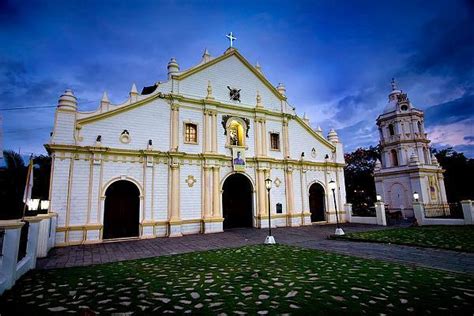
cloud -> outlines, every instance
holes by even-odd
[[[469,143],[474,142],[474,135],[470,136],[465,136],[463,139],[467,141]]]
[[[447,125],[451,124],[474,117],[474,95],[468,95],[449,102],[435,105],[430,107],[425,110],[425,121],[427,126],[443,125]]]

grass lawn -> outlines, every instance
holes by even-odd
[[[474,252],[474,226],[421,226],[417,227],[399,228],[364,232],[350,233],[344,236],[337,237],[352,240],[366,241],[418,246],[438,248],[468,252]]]
[[[352,257],[312,250],[280,245],[258,245],[239,248],[200,252],[105,264],[87,267],[31,271],[18,281],[14,288],[0,297],[0,309],[2,316],[6,310],[16,314],[57,312],[63,314],[90,309],[105,315],[113,312],[164,313],[218,314],[224,312],[229,315],[290,313],[310,315],[347,312],[360,313],[456,313],[472,314],[474,310],[474,277],[470,276]]]

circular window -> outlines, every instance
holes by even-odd
[[[402,111],[406,111],[408,108],[408,106],[406,105],[402,105],[401,108]]]

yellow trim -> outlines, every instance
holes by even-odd
[[[299,117],[298,116],[294,116],[293,119],[296,121],[311,134],[311,135],[324,144],[328,147],[334,152],[336,149],[335,145],[334,145],[322,136],[314,131],[314,130]]]
[[[223,162],[231,162],[231,156],[226,156],[225,154],[211,153],[198,153],[200,154],[181,152],[166,152],[151,150],[132,150],[108,147],[100,147],[68,145],[46,144],[45,146],[50,153],[54,151],[62,152],[83,153],[93,153],[96,151],[104,152],[108,155],[122,155],[137,156],[139,157],[148,155],[155,156],[162,158],[169,158],[174,157],[184,159],[191,159],[203,161],[207,159],[214,159]],[[256,157],[246,158],[247,162],[254,163],[271,163],[288,165],[301,166],[330,167],[341,168],[345,166],[345,163],[325,162],[315,162],[306,160],[302,161],[293,159],[281,159],[265,156],[267,157]]]
[[[139,106],[144,105],[158,98],[163,98],[163,94],[159,93],[158,94],[152,95],[149,97],[131,104],[124,105],[106,112],[96,114],[88,117],[82,118],[76,120],[76,128],[78,124],[82,125],[87,124],[107,117],[133,109]]]
[[[18,219],[19,220],[0,220],[0,228],[3,229],[14,229],[23,227],[23,226],[25,223]]]
[[[217,223],[225,221],[224,220],[224,218],[205,218],[207,219],[202,219],[202,222],[205,223],[210,223],[217,222]]]
[[[256,77],[260,79],[265,86],[267,86],[279,100],[284,101],[286,100],[286,97],[280,94],[276,88],[259,72],[235,49],[234,49],[228,53],[224,53],[224,54],[208,62],[195,67],[188,70],[178,75],[173,75],[172,78],[178,80],[182,80],[213,65],[214,65],[232,56],[234,56],[242,62]]]

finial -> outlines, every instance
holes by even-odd
[[[306,114],[306,112],[304,112],[303,119],[304,122],[308,125],[310,125],[310,121]]]
[[[167,67],[168,71],[168,79],[171,79],[171,77],[174,73],[178,73],[179,71],[179,65],[174,57],[172,57],[169,62]]]
[[[397,86],[396,83],[395,78],[392,78],[391,83],[392,91],[397,90]]]
[[[277,87],[277,90],[282,96],[286,96],[286,88],[284,84],[283,83],[279,83]]]
[[[255,69],[260,73],[262,73],[262,70],[260,65],[258,61],[257,62],[255,66]]]
[[[263,107],[261,96],[258,90],[257,91],[256,100],[257,104],[256,102],[256,107],[260,108],[264,108]]]
[[[132,84],[134,85],[132,85],[130,93],[129,92],[131,102],[133,102],[137,101],[138,93],[135,83]]]
[[[200,61],[205,63],[210,61],[211,60],[211,56],[207,48],[205,48],[205,50],[202,56],[202,61]]]
[[[110,103],[108,96],[106,91],[104,91],[101,101],[101,102],[106,103]]]
[[[212,89],[211,83],[209,79],[207,89],[207,94],[206,99],[211,100],[215,99],[214,98],[212,94],[213,94]]]
[[[137,88],[134,82],[132,85],[132,87],[130,93],[133,94],[138,94]]]
[[[100,112],[104,112],[108,110],[109,109],[110,101],[109,99],[106,91],[104,91],[100,104]]]
[[[321,127],[320,128],[319,124],[316,130],[316,134],[317,133],[320,135],[322,135],[323,132]]]

